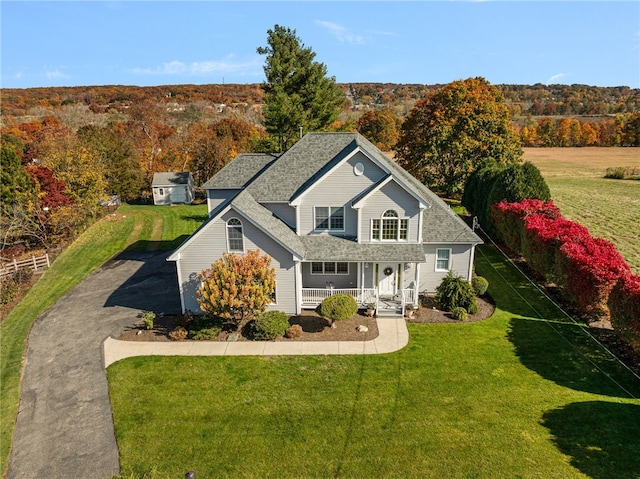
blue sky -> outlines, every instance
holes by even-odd
[[[265,57],[256,53],[256,47],[266,46],[267,30],[278,24],[295,30],[304,44],[310,46],[338,82],[375,82],[437,84],[481,75],[493,84],[577,83],[598,86],[621,86],[640,87],[640,3],[636,1],[463,1],[351,2],[221,1],[173,2],[165,1],[119,2],[18,1],[3,0],[0,4],[1,26],[1,87],[8,88],[120,84],[141,86],[174,84],[259,83],[264,80],[263,66]]]

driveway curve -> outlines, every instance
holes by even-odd
[[[107,337],[116,336],[122,328],[132,323],[141,310],[150,310],[155,312],[179,313],[180,304],[174,264],[166,262],[167,252],[125,252],[106,263],[78,285],[36,320],[30,333],[22,381],[19,411],[17,417],[6,479],[54,478],[97,479],[108,478],[120,471],[102,349],[102,344]]]

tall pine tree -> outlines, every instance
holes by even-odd
[[[264,67],[266,79],[262,86],[265,93],[263,113],[267,132],[275,136],[282,152],[293,143],[301,128],[304,132],[320,130],[328,126],[335,121],[346,98],[344,93],[337,85],[334,77],[327,77],[327,67],[322,63],[313,60],[316,55],[310,47],[306,47],[296,35],[296,31],[275,24],[274,30],[268,30],[267,47],[258,47],[257,52],[267,57]]]

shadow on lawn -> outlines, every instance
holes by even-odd
[[[523,365],[537,373],[544,378],[571,389],[614,397],[630,397],[630,393],[636,397],[640,397],[640,384],[634,376],[614,359],[586,334],[582,326],[570,323],[519,318],[515,317],[510,322],[507,337],[515,347],[516,353]]]
[[[636,405],[599,401],[572,403],[544,414],[541,424],[549,430],[553,437],[553,442],[561,452],[571,457],[571,464],[585,474],[594,479],[637,479],[640,475],[640,456],[637,452],[640,448],[640,436],[637,431],[640,420],[640,406]]]

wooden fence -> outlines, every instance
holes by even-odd
[[[35,271],[46,269],[50,266],[49,256],[46,252],[44,255],[37,257],[33,255],[30,258],[18,261],[14,259],[3,263],[2,268],[0,268],[0,278],[4,278],[13,274],[22,269],[31,269]]]

